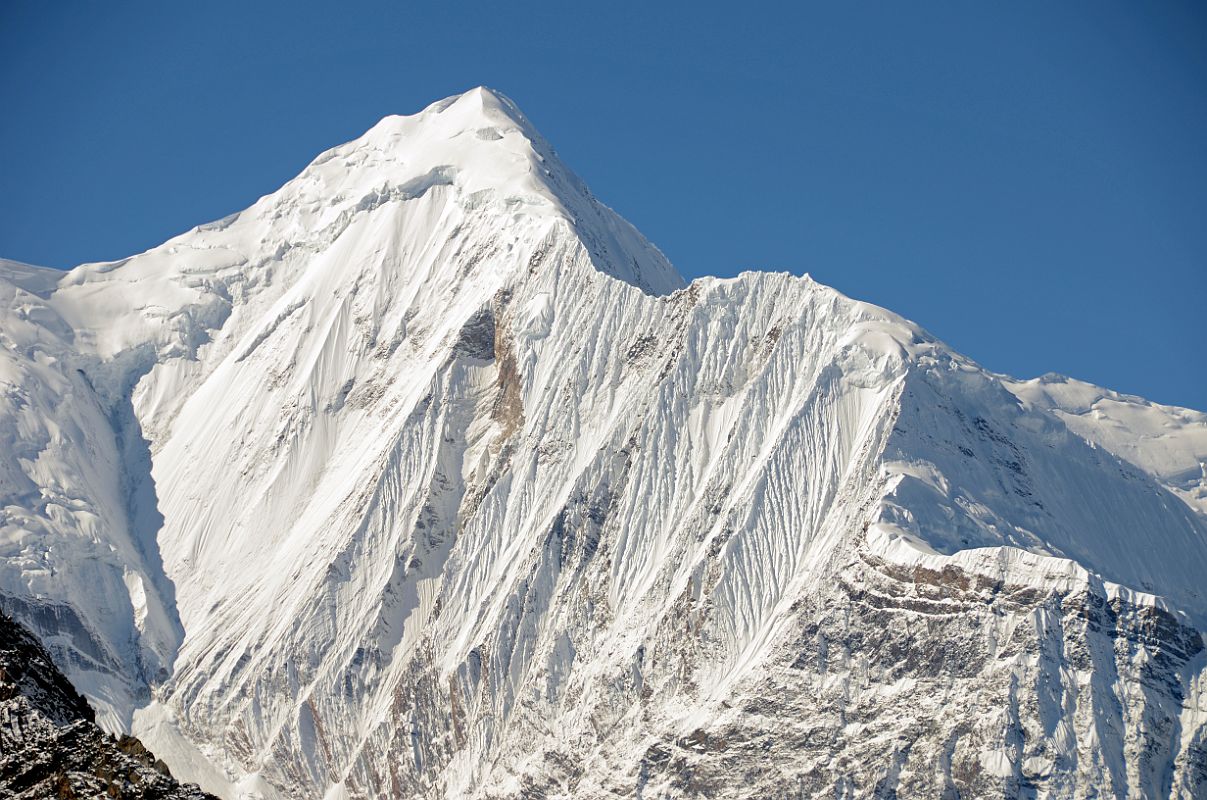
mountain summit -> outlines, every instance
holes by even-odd
[[[85,265],[63,275],[9,262],[0,263],[0,593],[5,610],[37,633],[110,730],[133,731],[181,777],[226,798],[456,797],[1079,796],[1198,796],[1207,790],[1203,632],[1207,627],[1207,414],[1159,406],[1059,377],[1024,382],[989,373],[905,320],[804,278],[762,273],[685,283],[656,249],[588,192],[507,98],[480,88],[407,117],[388,117],[358,140],[325,152],[296,178],[248,209],[121,262]]]

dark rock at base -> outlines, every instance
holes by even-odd
[[[0,612],[0,798],[30,800],[37,798],[119,798],[130,800],[218,800],[192,784],[180,784],[171,775],[165,764],[148,751],[137,738],[124,736],[117,740],[96,726],[94,710],[53,663],[49,655],[36,638],[13,620]]]

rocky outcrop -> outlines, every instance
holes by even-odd
[[[167,766],[146,749],[136,737],[112,737],[95,724],[95,712],[53,663],[48,653],[30,633],[7,616],[0,613],[0,798],[31,800],[46,798],[119,798],[131,800],[215,800],[194,785],[177,783]]]

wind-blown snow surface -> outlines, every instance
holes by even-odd
[[[508,100],[483,88],[379,124],[360,139],[327,152],[287,185],[240,213],[119,263],[83,266],[63,276],[5,261],[0,267],[1,590],[8,610],[36,629],[112,728],[131,728],[180,775],[226,797],[681,796],[1080,795],[1195,796],[1207,791],[1207,699],[1202,632],[1207,624],[1207,415],[1155,405],[1057,377],[1022,383],[983,371],[908,322],[801,277],[759,273],[685,284],[658,251],[588,193]]]

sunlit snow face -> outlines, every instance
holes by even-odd
[[[2,311],[0,437],[18,457],[3,460],[2,588],[68,652],[74,677],[115,729],[134,727],[177,768],[231,796],[282,791],[356,796],[428,791],[471,795],[514,790],[524,771],[622,795],[643,779],[670,787],[693,764],[704,780],[734,757],[777,765],[751,781],[794,775],[840,748],[849,763],[872,763],[867,749],[906,735],[926,707],[926,748],[940,752],[957,724],[980,724],[977,742],[1027,726],[978,712],[972,722],[924,704],[998,703],[997,685],[1021,687],[1020,716],[1041,706],[1044,747],[1097,764],[1099,743],[1071,733],[1079,717],[1033,687],[1056,681],[1075,697],[1056,652],[1103,651],[1079,666],[1092,689],[1115,698],[1109,727],[1128,727],[1118,695],[1143,656],[1119,656],[1101,631],[1055,634],[1114,613],[1121,641],[1149,625],[1167,650],[1202,621],[1200,577],[1207,569],[1200,417],[1068,382],[1019,383],[984,371],[901,318],[800,277],[762,273],[684,283],[651,244],[588,194],[507,100],[483,89],[380,124],[360,139],[324,153],[297,178],[249,209],[122,262],[81,267],[54,285],[36,270],[0,264]],[[995,744],[985,775],[1019,761]],[[1168,661],[1161,678],[1182,687],[1184,661]],[[1025,671],[1036,660],[1061,664],[1041,679]],[[899,713],[878,719],[857,713],[887,703]]]

